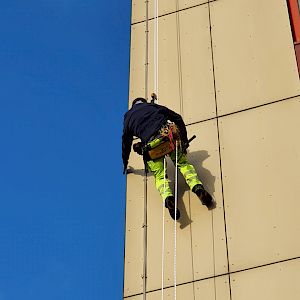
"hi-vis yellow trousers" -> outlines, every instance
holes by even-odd
[[[155,179],[155,185],[164,202],[164,193],[166,198],[173,195],[168,183],[165,179],[165,193],[164,190],[164,178],[166,174],[164,174],[164,156],[156,159],[147,162],[150,170],[153,172]],[[191,190],[192,190],[194,186],[201,183],[198,178],[197,174],[193,166],[187,160],[186,155],[182,153],[180,149],[178,149],[178,160],[177,164],[180,171],[184,177],[187,183]],[[173,150],[169,155],[175,166],[176,164],[176,154]]]

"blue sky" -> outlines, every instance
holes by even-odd
[[[117,0],[113,1],[91,0],[17,0],[11,1],[5,0],[0,3],[0,85],[0,126],[1,140],[0,197],[1,201],[0,218],[0,300],[38,300],[122,299],[123,277],[125,200],[125,178],[122,174],[121,141],[123,116],[127,109],[129,68],[130,12],[131,1]]]

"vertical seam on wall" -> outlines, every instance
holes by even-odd
[[[219,155],[220,159],[220,176],[222,192],[223,208],[224,223],[225,233],[226,246],[227,256],[227,267],[229,283],[229,287],[230,299],[232,299],[231,286],[231,281],[229,269],[229,263],[228,242],[227,233],[226,218],[225,207],[224,192],[223,185],[222,166],[221,155],[220,136],[219,123],[217,99],[216,90],[215,70],[214,61],[213,45],[212,34],[211,13],[210,8],[210,4],[209,0],[208,0],[207,4],[208,4],[209,27],[210,32],[211,46],[212,67],[213,73],[214,88],[215,98],[216,118],[217,129],[218,137]]]
[[[212,229],[212,238],[213,254],[213,262],[214,278],[214,288],[215,300],[217,299],[216,292],[216,274],[215,257],[216,257],[215,252],[215,247],[214,238],[215,240],[214,231],[214,225],[213,227],[214,222],[213,213],[213,209],[211,212]]]
[[[177,45],[178,65],[179,85],[179,89],[180,109],[180,114],[182,117],[183,113],[183,99],[182,78],[182,73],[181,54],[181,50],[180,31],[180,27],[179,6],[179,0],[176,0],[176,17],[177,37]],[[192,229],[190,225],[191,247],[191,259],[192,269],[193,289],[193,296],[194,300],[195,300],[195,285],[194,280],[195,282],[194,273],[194,267],[193,252],[192,233]],[[189,192],[189,211],[191,217],[191,209],[190,190]]]

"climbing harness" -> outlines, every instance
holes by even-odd
[[[151,159],[151,160],[165,156],[175,150],[174,143],[176,141],[181,150],[181,145],[185,146],[185,149],[189,147],[189,143],[196,137],[195,135],[184,144],[182,144],[179,136],[179,132],[177,127],[173,123],[169,123],[171,124],[164,125],[157,135],[154,135],[146,145],[144,145],[140,142],[135,143],[133,146],[134,151],[140,155],[143,155],[145,162]]]
[[[166,155],[175,150],[174,143],[176,140],[180,146],[180,140],[179,131],[177,127],[174,123],[168,123],[165,125],[161,127],[163,128],[160,129],[158,134],[153,136],[152,140],[152,142],[150,138],[150,142],[146,145],[145,151],[149,151],[148,152],[149,155],[152,160]]]

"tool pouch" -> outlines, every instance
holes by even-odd
[[[179,131],[177,127],[174,123],[170,123],[166,125],[160,130],[160,137],[162,142],[156,146],[152,147],[151,146],[151,142],[150,145],[149,143],[147,148],[148,152],[149,155],[152,160],[158,158],[159,158],[168,154],[175,150],[176,142],[177,140],[177,146],[180,147],[181,145],[179,133]]]

